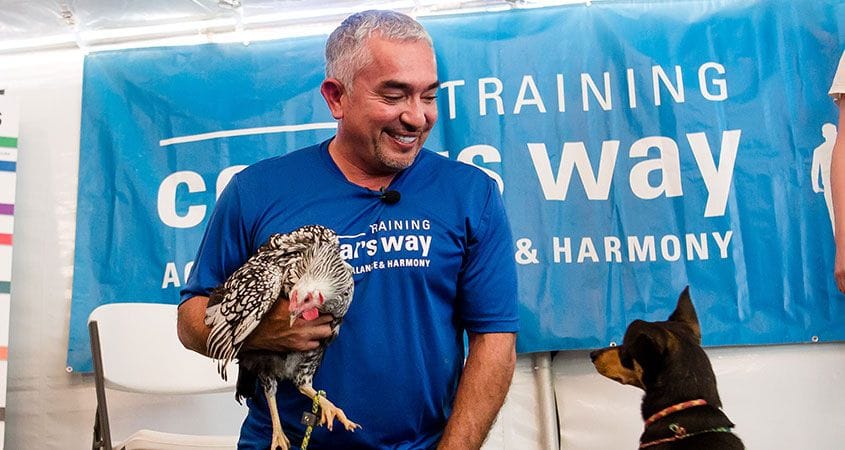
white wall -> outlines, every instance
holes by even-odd
[[[20,99],[20,123],[12,278],[8,384],[5,449],[90,449],[96,403],[92,376],[67,372],[65,368],[72,284],[82,76],[82,55],[74,50],[46,54],[0,57],[0,88]],[[177,397],[162,400],[119,392],[109,400],[115,438],[124,437],[138,427],[148,427],[165,431],[211,432],[217,434],[236,434],[244,413],[230,394],[218,394],[204,399]]]
[[[72,281],[83,55],[70,50],[32,55],[0,56],[0,88],[21,99],[17,198],[15,214],[14,250],[6,426],[6,449],[80,449],[90,447],[96,399],[90,375],[65,372]],[[840,448],[845,440],[845,382],[845,346],[841,344],[815,344],[811,345],[709,349],[727,414],[738,424],[737,430],[750,449]],[[561,422],[561,449],[634,449],[642,426],[639,414],[640,391],[606,380],[594,372],[586,352],[559,352],[552,366]],[[227,393],[204,399],[179,397],[161,400],[120,393],[109,398],[115,438],[124,437],[138,427],[177,431],[236,434],[244,412]],[[503,412],[484,449],[541,449],[538,389],[530,354],[520,357],[514,383]]]
[[[717,348],[707,348],[716,376],[724,411],[737,426],[735,430],[749,449],[784,450],[845,448],[845,440],[845,345],[828,343],[799,345]],[[622,385],[597,375],[586,352],[560,352],[554,360],[555,386],[562,424],[560,448],[570,450],[608,450],[634,448],[644,427],[639,408],[642,391],[637,388]]]

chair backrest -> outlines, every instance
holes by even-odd
[[[173,305],[146,303],[116,303],[97,307],[89,316],[89,323],[97,322],[103,376],[107,387],[124,391],[161,394],[189,394],[234,391],[236,374],[231,369],[228,374],[228,381],[223,381],[217,371],[217,363],[213,360],[184,348],[178,339],[176,327],[177,307]]]

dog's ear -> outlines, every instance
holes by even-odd
[[[701,341],[701,333],[696,311],[689,295],[689,286],[687,286],[680,295],[678,299],[676,309],[669,317],[669,321],[684,323],[691,329],[699,344]]]
[[[670,336],[664,331],[647,323],[641,322],[634,333],[626,334],[624,344],[620,349],[619,357],[622,365],[632,370],[636,368],[634,361],[638,364],[643,372],[641,376],[643,382],[648,383],[647,377],[652,377],[660,371],[660,366],[666,358],[665,354],[668,350]]]

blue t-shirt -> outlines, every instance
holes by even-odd
[[[341,254],[354,268],[355,294],[337,339],[328,348],[313,381],[314,389],[326,391],[327,397],[363,428],[352,433],[337,422],[331,434],[324,427],[314,428],[309,449],[356,449],[361,448],[422,449],[436,446],[450,412],[464,358],[463,330],[478,332],[517,332],[518,323],[516,278],[511,233],[496,183],[475,167],[446,159],[424,148],[411,166],[398,174],[388,188],[400,192],[400,202],[391,205],[380,200],[380,193],[350,183],[331,159],[327,142],[256,163],[234,176],[221,195],[210,220],[189,279],[181,294],[183,301],[197,295],[207,295],[241,265],[272,233],[285,233],[306,224],[319,224],[332,228],[340,235]],[[305,429],[300,423],[302,412],[311,409],[311,401],[286,381],[279,385],[278,402],[285,432],[295,446],[300,443]],[[271,435],[270,417],[263,392],[259,387],[241,431],[240,448],[266,449]]]

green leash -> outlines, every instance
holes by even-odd
[[[313,428],[317,423],[317,414],[319,410],[319,399],[321,396],[325,396],[325,391],[319,390],[313,398],[312,408],[310,413],[306,412],[303,413],[302,422],[303,424],[307,425],[304,437],[301,446],[301,450],[307,450]]]

